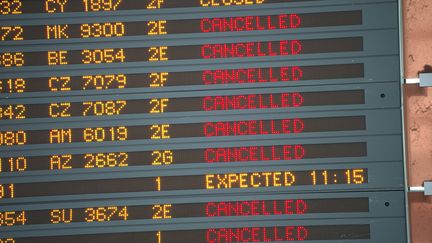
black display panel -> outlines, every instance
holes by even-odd
[[[0,53],[0,67],[8,68],[13,67],[40,66],[52,66],[78,64],[86,65],[93,64],[123,63],[138,62],[164,62],[170,60],[204,59],[237,58],[283,56],[299,56],[304,54],[327,53],[348,52],[363,51],[363,37],[346,37],[344,38],[337,38],[305,40],[287,40],[273,41],[226,43],[183,46],[157,46],[138,48],[113,48],[70,50],[35,52],[8,52]]]
[[[125,241],[140,242],[145,238],[147,242],[154,243],[162,242],[167,243],[188,242],[205,243],[248,242],[270,242],[291,241],[320,240],[363,240],[370,239],[370,229],[369,225],[332,225],[330,226],[306,226],[262,227],[226,228],[215,228],[205,230],[171,231],[160,231],[141,233],[115,234],[74,236],[54,237],[48,237],[15,239],[11,238],[2,240],[6,243],[17,243],[62,242],[66,243],[81,242],[108,242],[112,243]]]
[[[65,0],[60,1],[28,0],[2,0],[1,11],[1,15],[16,15],[30,13],[55,13],[78,12],[98,12],[124,10],[132,10],[141,9],[154,10],[166,8],[204,7],[238,6],[257,5],[276,3],[283,3],[287,0],[230,0],[226,1],[216,0],[145,0],[141,1],[131,0],[85,0],[81,1]]]
[[[13,184],[0,184],[1,199],[12,199],[26,197],[90,194],[101,193],[142,192],[149,192],[193,190],[222,190],[242,188],[252,188],[257,189],[278,187],[313,186],[322,185],[329,187],[336,185],[351,185],[368,184],[368,168],[346,168],[348,169],[328,170],[286,171],[272,171],[218,174],[197,175],[183,176],[163,176],[140,178],[93,180],[29,183]]]
[[[119,100],[97,101],[69,102],[65,102],[42,104],[17,104],[0,106],[0,120],[20,120],[34,118],[48,118],[83,117],[97,116],[114,117],[127,114],[138,114],[142,113],[155,114],[178,112],[201,111],[207,112],[216,111],[264,109],[290,108],[294,109],[299,107],[316,106],[365,104],[364,90],[350,90],[348,91],[337,91],[307,92],[301,93],[297,92],[285,93],[255,94],[210,96],[200,97],[168,98],[159,98],[136,100]]]
[[[204,149],[170,150],[161,150],[134,152],[118,152],[98,153],[76,154],[58,154],[47,156],[28,157],[28,156],[0,158],[0,172],[5,173],[22,173],[27,171],[40,170],[49,170],[53,171],[60,170],[82,169],[125,168],[131,166],[140,166],[149,165],[156,166],[180,164],[207,163],[234,163],[238,162],[247,163],[252,163],[258,161],[285,161],[320,158],[359,157],[363,157],[367,155],[366,143],[343,143],[339,144],[293,144],[266,146],[222,147],[212,147]]]
[[[282,29],[292,29],[314,27],[333,26],[356,25],[362,24],[362,17],[361,11],[345,11],[343,12],[317,13],[299,14],[288,14],[257,16],[241,16],[218,18],[212,18],[168,21],[166,20],[157,20],[137,22],[113,22],[58,25],[24,26],[7,26],[1,27],[0,31],[1,41],[8,41],[31,40],[42,39],[62,39],[85,38],[122,37],[129,36],[148,35],[152,36],[157,35],[196,33],[205,33],[228,32],[269,30]]]
[[[100,242],[197,243],[324,241],[332,242],[406,243],[401,113],[399,73],[398,4],[395,0],[312,0],[306,1],[262,0],[0,0],[0,151],[0,243]]]
[[[295,200],[290,199],[284,200],[268,200],[216,202],[181,204],[162,204],[133,206],[105,206],[81,208],[52,209],[48,210],[20,211],[12,211],[0,213],[0,226],[9,227],[38,224],[63,224],[84,222],[89,223],[138,220],[147,219],[170,219],[179,218],[202,217],[212,218],[219,217],[237,217],[241,216],[246,217],[276,215],[298,215],[355,212],[369,212],[369,202],[368,198],[341,198],[339,199],[317,199],[303,200],[299,199]]]
[[[364,130],[366,128],[365,117],[342,117],[294,119],[260,120],[212,122],[185,124],[160,124],[137,126],[126,126],[71,128],[54,129],[43,131],[38,130],[5,132],[0,132],[0,146],[6,146],[38,144],[84,143],[93,143],[111,141],[122,141],[147,139],[154,140],[194,137],[201,137],[202,139],[211,137],[230,136],[274,135],[293,134],[319,132]]]
[[[139,88],[158,88],[175,86],[196,85],[212,85],[231,84],[244,85],[258,83],[273,83],[300,82],[310,80],[335,79],[360,78],[364,76],[364,64],[339,64],[337,65],[303,66],[287,66],[281,67],[259,68],[227,69],[195,71],[185,72],[157,72],[138,74],[124,74],[120,73],[110,74],[95,74],[79,76],[60,76],[28,78],[10,78],[0,79],[0,93],[4,93],[8,94],[15,93],[40,92],[45,91],[56,92],[62,92],[86,90],[101,90]]]

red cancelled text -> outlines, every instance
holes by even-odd
[[[302,200],[285,200],[279,201],[275,200],[267,201],[263,201],[253,200],[255,201],[225,202],[212,202],[206,204],[206,216],[209,217],[234,216],[245,216],[268,215],[281,215],[302,214],[306,214],[308,207],[306,201]]]
[[[217,136],[236,136],[253,135],[276,134],[282,134],[299,133],[303,132],[304,128],[304,122],[300,119],[294,119],[272,120],[254,120],[246,121],[224,122],[209,122],[204,124],[203,130],[206,137]]]
[[[202,32],[219,32],[240,31],[244,31],[265,30],[297,28],[301,25],[301,21],[300,17],[296,14],[283,14],[275,16],[256,16],[234,17],[220,18],[202,19],[200,24]]]
[[[245,147],[223,148],[209,148],[205,150],[205,156],[206,162],[210,163],[221,162],[235,162],[258,161],[271,161],[284,160],[303,159],[305,155],[306,151],[302,145],[284,145],[280,146],[257,146]]]
[[[252,94],[229,96],[208,96],[203,98],[203,111],[226,110],[256,109],[276,108],[299,107],[302,105],[304,101],[303,96],[299,93],[284,93],[280,94]]]
[[[287,241],[302,241],[307,240],[308,236],[308,231],[306,227],[300,226],[287,226],[283,227],[250,227],[231,229],[232,228],[211,229],[207,230],[206,238],[208,243],[220,243],[243,242],[264,242]]]
[[[206,59],[221,58],[244,57],[271,56],[278,56],[297,55],[301,53],[302,49],[302,43],[298,40],[281,40],[283,41],[271,42],[258,42],[236,43],[214,44],[207,44],[202,46],[201,50],[201,54],[202,58]]]
[[[234,70],[207,70],[203,71],[202,78],[203,83],[207,85],[216,84],[243,83],[251,83],[274,82],[278,82],[295,81],[300,80],[303,76],[303,70],[299,67],[295,66],[293,67],[264,68],[232,69]]]

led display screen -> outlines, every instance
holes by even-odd
[[[0,243],[119,243],[224,243],[247,242],[325,242],[406,243],[404,176],[401,108],[398,3],[394,0],[292,0],[0,0]]]
[[[10,78],[0,79],[0,93],[19,93],[48,91],[53,92],[63,92],[85,90],[102,90],[136,88],[158,88],[174,86],[199,85],[206,85],[235,84],[242,85],[268,83],[306,82],[311,80],[334,79],[359,78],[364,76],[364,64],[339,64],[337,65],[303,66],[287,66],[281,67],[259,68],[225,69],[182,72],[156,72],[140,74],[124,74],[120,73],[112,74],[102,74],[78,76],[61,76],[26,78]]]

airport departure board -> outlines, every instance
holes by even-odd
[[[118,243],[224,243],[247,242],[326,242],[407,243],[405,206],[400,74],[399,23],[398,0],[51,0],[0,0],[0,243]]]

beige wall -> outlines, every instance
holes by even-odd
[[[405,85],[405,114],[407,141],[408,179],[410,186],[420,186],[424,180],[432,180],[432,88],[420,88],[416,85]],[[423,70],[425,65],[432,65],[432,0],[404,0],[403,6],[404,18],[404,38],[405,78],[413,78],[417,77],[418,72]],[[432,243],[432,199],[424,197],[420,194],[411,194],[409,199],[410,205],[412,240],[413,243]]]

